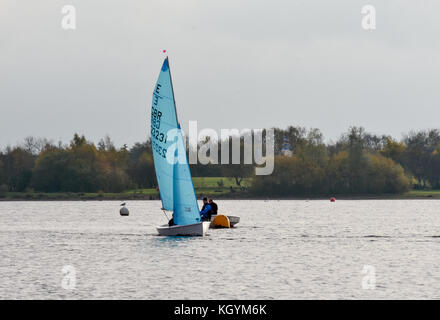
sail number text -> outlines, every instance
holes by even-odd
[[[166,134],[161,132],[160,128],[162,116],[162,112],[155,108],[157,105],[159,97],[155,94],[152,108],[151,117],[151,128],[152,146],[156,153],[166,159],[166,148],[162,147],[158,142],[166,144],[167,140]]]

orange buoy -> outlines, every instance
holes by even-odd
[[[230,222],[228,217],[224,215],[217,215],[212,222],[212,226],[215,228],[230,228]]]
[[[330,200],[330,202],[335,202],[335,198],[333,197],[331,197]]]

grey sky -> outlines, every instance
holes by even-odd
[[[68,142],[76,131],[96,142],[108,133],[118,146],[146,140],[152,91],[163,59],[162,49],[168,50],[179,116],[185,130],[189,120],[199,120],[199,128],[256,128],[293,125],[320,128],[327,139],[335,139],[351,125],[362,125],[370,132],[390,134],[398,138],[410,129],[440,127],[439,89],[440,67],[439,54],[440,2],[434,0],[414,1],[407,0],[369,1],[346,0],[296,1],[181,0],[177,1],[42,0],[38,1],[0,0],[0,147],[19,142],[26,136],[31,135]],[[361,7],[366,4],[375,5],[377,12],[377,30],[367,32],[361,28]],[[61,28],[61,7],[73,4],[77,11],[77,29],[69,32]]]

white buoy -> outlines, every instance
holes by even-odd
[[[124,206],[122,206],[120,210],[120,215],[123,216],[128,216],[129,214],[129,210]]]

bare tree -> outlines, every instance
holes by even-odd
[[[51,144],[51,142],[45,138],[39,138],[31,136],[29,136],[24,139],[24,141],[22,145],[24,150],[34,155],[38,155],[46,146]]]

